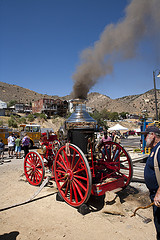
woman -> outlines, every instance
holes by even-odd
[[[30,139],[28,135],[27,137],[27,133],[25,133],[23,139],[22,140],[22,144],[24,152],[24,157],[27,157],[25,156],[29,153],[29,149]]]

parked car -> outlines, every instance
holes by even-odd
[[[129,135],[135,135],[135,131],[134,130],[130,130],[128,131],[123,133],[123,135],[126,139]]]
[[[130,130],[129,133],[129,135],[135,135],[135,131],[134,130]]]

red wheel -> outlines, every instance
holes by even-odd
[[[40,154],[36,152],[32,151],[27,154],[24,161],[24,171],[27,179],[30,184],[37,186],[41,184],[43,180],[45,172],[45,170],[43,160]]]
[[[54,173],[55,179],[59,192],[64,200],[70,205],[76,207],[78,207],[84,203],[88,201],[89,198],[91,193],[92,183],[91,171],[90,170],[89,164],[83,152],[76,146],[72,144],[68,144],[68,146],[66,150],[66,146],[62,146],[59,150],[56,156],[54,164]],[[68,155],[66,154],[69,153]]]
[[[133,174],[133,168],[132,161],[130,157],[123,147],[117,143],[113,142],[106,142],[103,147],[101,151],[102,155],[102,161],[103,159],[106,166],[110,171],[111,172],[110,177],[119,176],[124,176],[124,188],[129,184],[132,178]]]

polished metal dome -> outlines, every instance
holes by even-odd
[[[96,124],[96,120],[93,119],[86,110],[86,105],[81,103],[82,104],[78,104],[75,109],[75,113],[74,111],[71,116],[66,120],[66,123],[77,123],[81,122],[94,123]]]

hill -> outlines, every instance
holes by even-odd
[[[154,91],[153,89],[138,95],[133,95],[125,96],[121,98],[113,99],[105,95],[101,94],[95,92],[88,94],[88,99],[87,106],[91,107],[100,111],[104,109],[114,112],[128,112],[134,114],[141,114],[143,110],[147,110],[149,116],[154,116],[155,114],[155,98]],[[16,100],[18,102],[29,104],[35,101],[44,97],[57,99],[58,98],[63,100],[67,100],[71,99],[71,96],[69,95],[62,97],[60,97],[56,95],[50,96],[52,95],[41,94],[26,88],[20,87],[16,85],[9,84],[2,82],[0,82],[0,100],[8,103],[8,102],[12,100]],[[160,90],[157,90],[157,99],[158,107],[160,107]]]
[[[109,111],[121,113],[119,112],[128,112],[131,114],[140,114],[143,112],[142,111],[146,110],[149,116],[151,116],[151,117],[155,115],[155,99],[154,90],[152,89],[142,94],[136,95],[131,95],[120,98],[114,99],[112,99],[107,96],[97,93],[92,93],[88,95],[88,101],[87,106],[93,107],[99,111],[103,110],[104,108],[108,110]],[[157,90],[157,99],[158,109],[160,106],[160,90]]]

